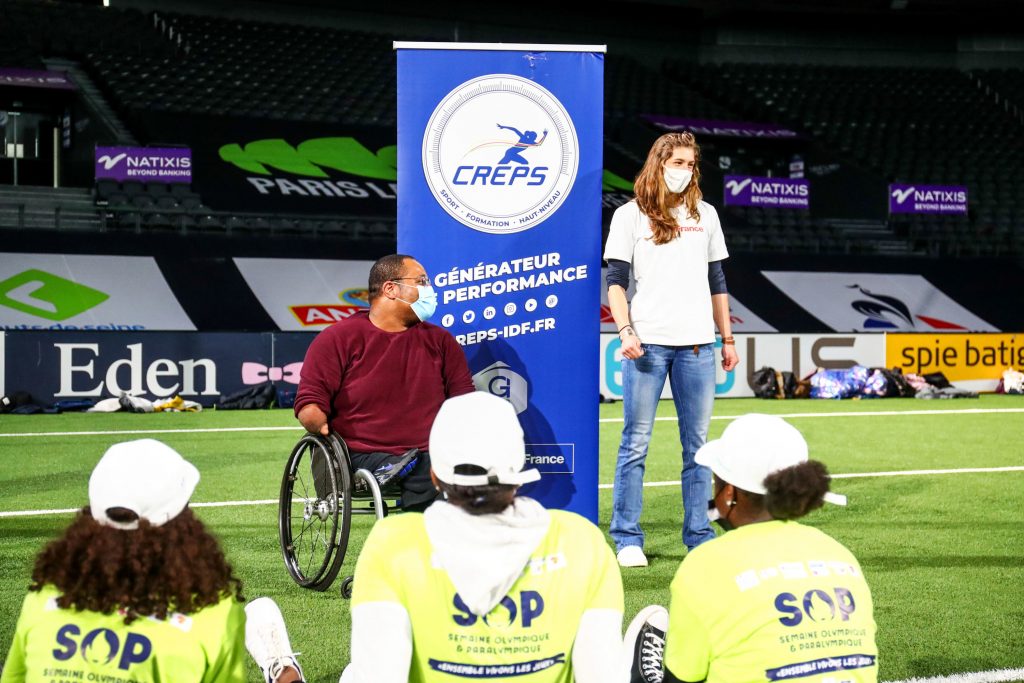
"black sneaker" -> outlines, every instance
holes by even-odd
[[[627,628],[624,639],[624,654],[629,664],[629,683],[661,683],[663,679],[663,662],[666,632],[668,627],[668,612],[663,606],[653,605],[645,608],[638,613]]]
[[[416,449],[410,449],[396,461],[383,464],[373,471],[373,475],[377,481],[381,489],[384,489],[388,484],[395,483],[409,474],[415,467],[418,462],[419,451]]]

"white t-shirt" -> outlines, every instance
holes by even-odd
[[[685,217],[685,206],[676,211],[677,222],[683,228],[676,237],[666,244],[654,245],[650,223],[633,200],[619,207],[613,214],[604,254],[604,260],[614,259],[630,262],[635,282],[635,293],[630,304],[630,316],[633,327],[642,342],[670,346],[711,343],[716,339],[708,276],[708,263],[725,259],[728,255],[719,218],[713,206],[703,201],[698,204],[700,221]]]

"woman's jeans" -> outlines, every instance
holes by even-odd
[[[711,497],[711,473],[708,467],[697,465],[694,459],[696,451],[705,443],[715,395],[715,366],[714,343],[693,346],[669,346],[643,344],[644,355],[634,360],[624,359],[622,364],[623,380],[624,423],[615,472],[610,533],[618,550],[629,545],[644,546],[644,535],[639,524],[642,509],[645,462],[659,400],[668,376],[676,410],[682,454],[681,489],[684,511],[682,541],[690,549],[716,537],[707,517],[708,501]]]

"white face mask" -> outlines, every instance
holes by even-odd
[[[679,193],[689,184],[692,178],[692,171],[686,169],[665,167],[664,172],[664,180],[670,192]]]

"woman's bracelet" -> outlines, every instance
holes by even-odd
[[[627,336],[636,336],[635,330],[633,328],[631,324],[627,324],[620,328],[619,327],[618,333],[621,339],[623,332],[628,330]]]
[[[731,334],[730,336],[724,337],[721,339],[723,345],[735,345],[735,341],[733,336]]]

